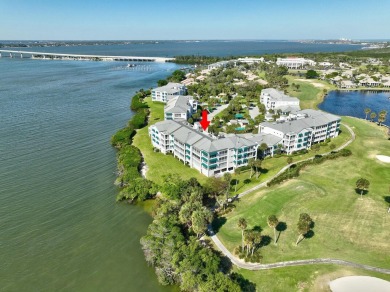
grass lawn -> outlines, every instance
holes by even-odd
[[[256,284],[256,289],[259,291],[279,291],[283,292],[288,291],[314,291],[318,292],[323,291],[329,292],[329,282],[340,277],[356,275],[363,276],[369,276],[381,278],[390,281],[390,275],[388,275],[357,269],[346,267],[331,265],[314,265],[312,266],[305,266],[289,267],[278,269],[266,270],[262,271],[236,270],[244,276],[248,280]]]
[[[348,148],[352,150],[352,156],[331,161],[327,161],[320,165],[307,167],[301,174],[299,178],[291,180],[280,185],[258,191],[241,199],[235,210],[225,216],[227,220],[219,229],[218,236],[231,252],[235,247],[241,243],[241,232],[237,226],[238,218],[243,217],[247,220],[249,228],[260,226],[263,230],[263,235],[268,235],[273,238],[273,231],[266,223],[267,216],[275,214],[281,222],[286,222],[287,228],[281,232],[277,246],[271,243],[262,248],[263,263],[298,259],[319,258],[337,258],[380,267],[390,268],[389,240],[390,216],[387,212],[388,204],[384,201],[384,196],[389,196],[390,170],[390,165],[377,160],[375,156],[378,154],[390,156],[390,143],[385,134],[385,128],[366,121],[352,118],[343,118],[355,131],[357,138]],[[309,213],[315,222],[312,238],[305,238],[298,246],[294,245],[297,238],[296,223],[301,212]],[[366,177],[370,182],[369,192],[361,200],[355,189],[355,181],[361,177]]]
[[[197,178],[202,183],[206,182],[207,177],[201,174],[197,170],[187,167],[177,159],[170,155],[165,155],[161,153],[154,152],[148,133],[148,126],[139,130],[133,140],[133,145],[139,148],[143,154],[146,163],[148,167],[147,178],[161,184],[162,182],[162,175],[167,174],[179,174],[184,180],[193,177]],[[253,174],[250,181],[246,181],[250,176],[250,171],[245,171],[238,175],[234,173],[232,178],[238,181],[237,188],[232,184],[231,191],[231,196],[242,192],[258,184],[267,180],[279,171],[283,167],[287,164],[286,159],[286,155],[278,158],[270,158],[263,161],[261,174],[257,176]],[[149,118],[149,125],[151,125],[164,120],[163,112],[164,104],[152,102],[149,96],[145,100],[148,104],[150,108],[151,114]],[[350,137],[349,132],[341,125],[342,133],[334,139],[332,139],[332,143],[338,147],[345,143]],[[312,156],[316,154],[326,153],[330,151],[329,146],[322,146],[318,153],[311,151],[307,154],[292,157],[295,162]]]
[[[237,174],[233,174],[232,178],[238,180],[239,182],[237,185],[237,192],[234,185],[232,185],[231,190],[231,195],[233,196],[251,188],[258,184],[263,182],[267,180],[277,173],[280,169],[287,165],[287,156],[283,156],[276,158],[266,158],[262,163],[262,171],[259,176],[253,175],[249,182],[243,182],[250,177],[250,170],[245,171],[238,175]],[[301,155],[293,156],[293,162],[300,161],[318,154],[326,153],[332,150],[328,147],[331,143],[335,144],[337,148],[342,145],[346,143],[351,137],[349,131],[341,124],[341,132],[338,137],[332,139],[330,143],[326,146],[321,146],[320,151],[316,152],[309,150],[309,153]]]
[[[305,81],[299,81],[297,77],[290,76],[286,76],[289,82],[289,86],[287,89],[287,94],[295,97],[299,98],[300,102],[300,107],[303,109],[307,109],[309,108],[316,109],[318,105],[322,102],[324,96],[323,89],[333,90],[337,88],[326,82],[320,80],[314,79],[309,82]],[[312,84],[310,82],[318,83],[323,85],[325,87],[316,87]],[[295,87],[292,87],[292,83],[301,85],[298,92]]]
[[[162,176],[165,174],[179,175],[181,178],[186,179],[193,177],[197,178],[199,182],[204,183],[207,177],[201,174],[196,169],[192,169],[185,165],[177,159],[170,155],[165,155],[161,153],[154,152],[148,132],[148,127],[145,127],[137,131],[137,133],[133,139],[133,145],[139,148],[143,154],[148,170],[146,176],[149,179],[159,184],[163,183]],[[164,120],[164,104],[152,102],[150,96],[145,99],[150,108],[151,114],[149,118],[149,126],[158,122]]]

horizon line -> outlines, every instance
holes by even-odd
[[[31,41],[42,42],[66,42],[79,41],[83,42],[92,41],[123,41],[121,42],[128,41],[189,41],[193,42],[200,41],[390,41],[390,39],[382,38],[384,39],[378,38],[362,38],[358,39],[340,38],[325,38],[289,39],[278,38],[272,39],[262,39],[251,38],[247,39],[0,39],[0,41],[16,41],[20,42],[25,41],[33,42]]]

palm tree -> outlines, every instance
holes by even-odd
[[[366,115],[365,119],[367,120],[367,118],[368,114],[372,111],[371,110],[370,108],[365,108],[364,111]]]
[[[307,234],[310,229],[309,225],[305,222],[301,221],[299,221],[297,225],[298,234],[299,234],[296,244],[297,246],[299,242],[304,239],[304,235]]]
[[[262,235],[261,237],[261,232],[259,231],[253,231],[253,239],[252,256],[253,256],[254,251],[256,247],[257,246],[261,243]]]
[[[262,161],[258,159],[254,161],[254,166],[256,170],[256,177],[258,173],[258,169],[261,168]]]
[[[254,158],[250,158],[248,161],[248,166],[249,166],[251,171],[250,174],[250,179],[252,176],[253,167],[255,163],[254,164],[255,159]]]
[[[259,148],[261,151],[263,158],[265,156],[265,152],[268,148],[268,145],[266,143],[262,143]]]
[[[375,118],[376,118],[377,114],[375,112],[371,112],[370,117],[372,123]]]
[[[269,217],[268,215],[267,222],[270,228],[273,228],[274,232],[274,241],[275,245],[277,243],[276,232],[276,226],[277,226],[279,222],[276,216],[274,215],[270,215]]]
[[[312,222],[313,222],[309,214],[305,213],[301,213],[297,224],[297,230],[299,235],[297,240],[296,245],[302,240],[303,240],[305,234],[306,235],[308,233],[312,226]]]
[[[242,233],[242,250],[244,250],[244,231],[247,227],[247,221],[243,218],[239,218],[237,226],[241,229]]]
[[[252,230],[245,230],[244,235],[244,240],[247,251],[246,255],[248,256],[249,252],[252,248],[254,245],[254,231]]]
[[[369,188],[370,183],[367,179],[363,178],[359,178],[356,182],[356,188],[361,191],[361,200],[362,198],[363,192]]]
[[[379,112],[378,119],[378,120],[380,127],[385,120],[386,120],[387,112],[386,110],[383,110]]]
[[[232,177],[231,173],[227,172],[223,174],[225,175],[223,176],[225,181],[227,182],[226,197],[226,202],[228,201],[230,186],[230,182],[231,184]]]

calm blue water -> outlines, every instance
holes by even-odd
[[[0,291],[120,291],[167,291],[164,287],[158,285],[153,269],[147,267],[138,241],[152,220],[141,207],[115,204],[117,190],[114,185],[116,165],[116,152],[109,144],[110,137],[127,122],[131,115],[129,110],[130,98],[139,88],[148,88],[177,68],[175,64],[150,64],[147,71],[131,71],[124,68],[126,64],[105,62],[54,61],[0,58],[0,65],[0,273]]]
[[[196,55],[219,56],[256,55],[276,53],[289,53],[300,52],[304,53],[315,52],[336,52],[358,50],[363,47],[359,45],[327,44],[314,44],[285,41],[160,41],[157,43],[152,43],[120,45],[78,46],[46,47],[20,48],[20,50],[30,51],[33,50],[40,52],[53,52],[75,54],[116,55],[170,57],[181,55]]]
[[[319,106],[320,109],[331,113],[339,115],[352,116],[360,118],[366,118],[365,111],[364,113],[365,108],[370,108],[374,112],[378,114],[381,110],[385,110],[388,112],[387,119],[385,122],[386,125],[390,126],[390,92],[383,92],[375,93],[377,92],[359,91],[331,91],[324,100]]]

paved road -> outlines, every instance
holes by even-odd
[[[252,119],[255,119],[259,114],[259,112],[260,114],[259,109],[257,105],[255,106],[251,109],[249,109],[249,114]]]
[[[218,108],[208,115],[210,121],[219,113],[225,109],[229,106],[229,104],[225,104],[218,107]]]
[[[351,262],[337,259],[327,258],[310,259],[279,262],[267,264],[252,263],[248,263],[234,256],[222,243],[212,229],[211,224],[209,227],[209,233],[211,238],[220,251],[231,260],[232,263],[241,268],[251,270],[263,270],[286,267],[291,266],[310,265],[319,264],[334,264],[347,266],[386,274],[390,274],[390,270]],[[268,181],[269,181],[278,175],[289,167],[288,165],[283,168],[275,175],[267,181],[260,184],[238,195],[240,198],[253,191],[262,188],[266,186]],[[336,149],[337,151],[342,149],[348,146],[355,140],[356,136],[353,130],[348,125],[342,124],[347,128],[351,135],[351,138],[343,145]],[[299,161],[298,162],[309,160],[314,158],[312,157],[307,159]]]

